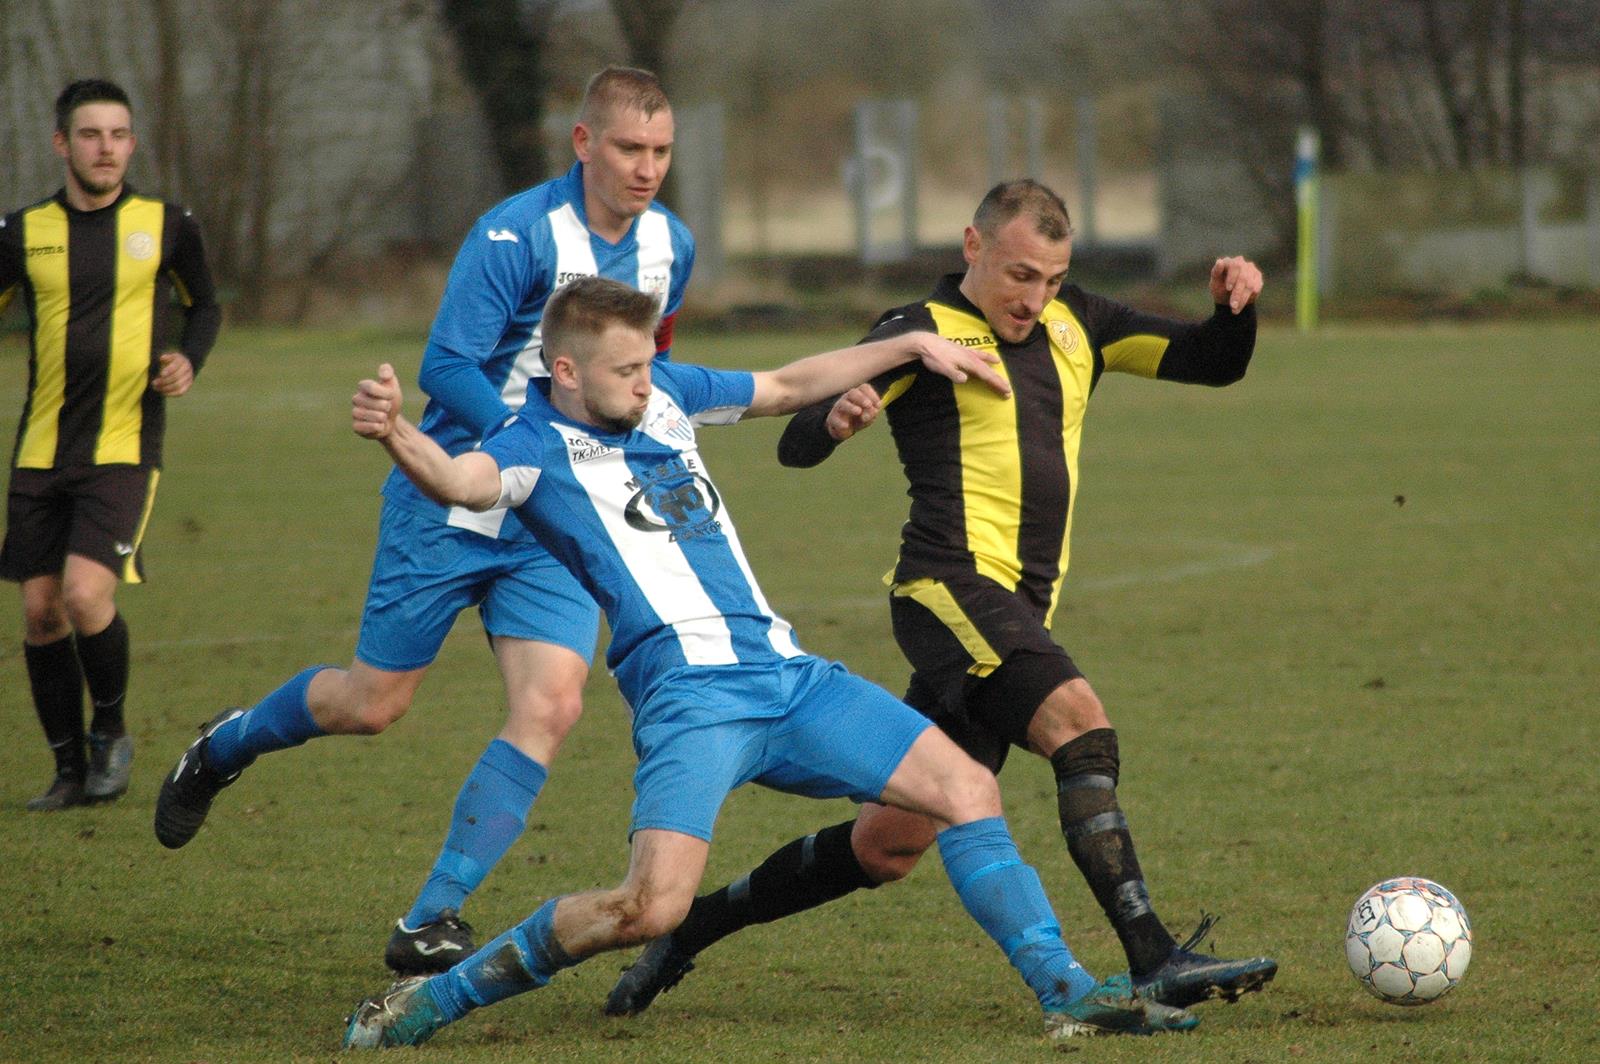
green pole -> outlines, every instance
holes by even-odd
[[[1315,330],[1318,324],[1320,281],[1318,273],[1320,189],[1319,165],[1320,159],[1320,136],[1312,127],[1303,127],[1298,134],[1294,175],[1298,222],[1296,316],[1298,327],[1303,333]]]

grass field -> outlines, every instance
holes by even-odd
[[[1564,1061],[1600,1059],[1594,1011],[1600,962],[1600,722],[1600,328],[1582,324],[1331,328],[1311,340],[1269,329],[1247,381],[1221,393],[1107,377],[1088,420],[1071,579],[1055,632],[1093,679],[1122,735],[1124,797],[1159,911],[1182,934],[1204,908],[1225,914],[1212,940],[1225,953],[1272,952],[1284,967],[1269,991],[1234,1006],[1207,1006],[1195,1035],[1068,1046],[1093,1061]],[[227,704],[249,704],[305,663],[348,661],[369,567],[384,455],[347,432],[347,398],[357,377],[389,358],[413,381],[419,345],[413,335],[229,331],[193,394],[172,406],[168,468],[147,542],[150,583],[120,595],[135,641],[130,720],[138,745],[133,788],[118,804],[43,816],[21,808],[48,781],[48,757],[29,702],[15,617],[0,626],[0,866],[7,893],[0,919],[0,1061],[322,1061],[334,1058],[348,1007],[385,984],[381,946],[432,862],[458,785],[501,719],[502,692],[474,621],[459,624],[410,716],[381,738],[328,740],[264,759],[220,799],[204,832],[184,851],[162,851],[149,829],[158,781],[204,720]],[[643,1018],[614,1022],[598,1011],[624,956],[605,956],[443,1032],[417,1058],[447,1061],[1041,1060],[1033,998],[959,906],[933,859],[902,884],[725,941]],[[905,682],[877,578],[891,561],[905,502],[886,432],[859,440],[815,472],[782,471],[773,458],[776,422],[703,433],[703,445],[769,597],[807,645],[896,690]],[[632,757],[620,701],[602,669],[526,834],[468,908],[481,933],[502,930],[554,893],[612,884],[623,872]],[[1347,906],[1373,881],[1404,872],[1440,879],[1461,897],[1476,924],[1476,958],[1462,988],[1439,1004],[1405,1011],[1368,998],[1344,969],[1342,935]],[[1064,852],[1046,765],[1017,756],[1001,778],[1015,835],[1047,883],[1075,950],[1098,973],[1119,968],[1121,952]],[[719,884],[794,835],[846,818],[850,809],[746,789],[727,804],[707,876]],[[703,340],[685,335],[678,356],[723,365],[768,364],[846,337],[750,336]],[[14,339],[0,346],[0,434],[10,447],[26,366]]]

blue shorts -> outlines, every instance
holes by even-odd
[[[594,657],[600,609],[572,575],[539,544],[531,539],[502,540],[452,526],[388,503],[382,510],[377,548],[356,651],[358,660],[387,671],[411,671],[431,664],[460,611],[477,605],[484,628],[490,635],[552,643],[569,648],[589,662]]]
[[[774,665],[679,667],[657,682],[636,713],[634,741],[638,759],[631,831],[662,828],[710,841],[715,820],[729,792],[751,780],[776,790],[816,798],[850,797],[858,801],[876,801],[911,746],[932,722],[879,687],[848,672],[842,665],[803,655]]]

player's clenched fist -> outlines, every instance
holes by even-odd
[[[385,363],[379,366],[377,379],[362,379],[352,399],[352,428],[356,434],[369,439],[384,439],[393,429],[395,420],[401,410],[402,398],[401,389],[391,364]]]

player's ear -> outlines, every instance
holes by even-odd
[[[581,122],[575,125],[572,134],[573,152],[580,162],[589,163],[590,146],[592,141],[592,134],[588,126]]]
[[[577,385],[577,379],[576,364],[569,355],[556,355],[550,366],[551,377],[554,383],[561,387],[569,389],[575,389]]]
[[[969,266],[974,265],[981,248],[981,235],[975,226],[969,225],[964,229],[963,242],[963,253],[964,259]]]
[[[59,130],[52,132],[52,144],[55,151],[58,155],[64,159],[68,157],[68,136]]]

